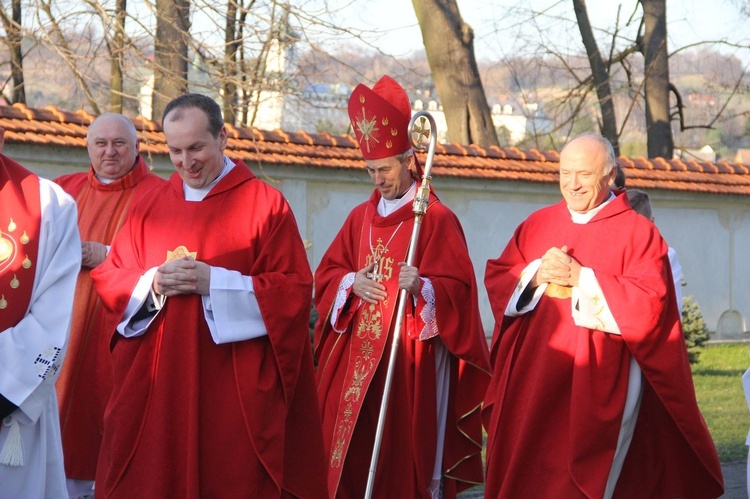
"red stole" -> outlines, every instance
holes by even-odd
[[[4,155],[0,155],[0,333],[16,325],[27,313],[33,289],[38,253],[41,213],[39,178],[34,174]]]
[[[104,409],[112,389],[112,368],[109,350],[110,333],[103,323],[101,303],[93,287],[89,268],[82,268],[77,279],[70,339],[65,362],[56,385],[58,395],[63,445],[66,457],[65,464],[66,476],[70,478],[94,480],[103,426]],[[150,172],[140,155],[133,169],[122,177],[108,184],[99,182],[92,167],[87,172],[62,176],[54,181],[75,198],[78,210],[78,223],[81,239],[110,245],[123,224],[130,208],[152,187],[166,182]]]
[[[375,279],[385,286],[388,298],[373,305],[363,301],[353,319],[352,337],[350,342],[349,357],[336,421],[329,465],[329,490],[332,496],[337,489],[355,425],[371,382],[385,350],[391,345],[388,339],[398,300],[398,262],[405,261],[414,222],[413,213],[407,212],[405,217],[382,217],[377,214],[373,205],[367,205],[361,232],[357,268],[364,268],[376,260]]]

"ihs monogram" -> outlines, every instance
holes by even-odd
[[[385,258],[383,256],[389,252],[388,247],[393,239],[400,229],[404,222],[402,220],[394,231],[386,244],[384,245],[381,238],[377,238],[377,244],[373,248],[372,239],[372,223],[370,226],[370,233],[369,237],[370,245],[370,254],[366,256],[366,265],[368,266],[375,263],[374,267],[372,272],[366,274],[366,278],[381,282],[384,280],[388,280],[392,277],[393,271],[392,267],[393,259],[389,257]]]

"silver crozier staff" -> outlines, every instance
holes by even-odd
[[[427,209],[429,198],[430,173],[433,162],[437,140],[436,125],[434,119],[429,112],[423,110],[418,112],[411,118],[408,129],[410,129],[412,148],[416,150],[424,151],[423,138],[429,138],[428,153],[420,186],[413,202],[413,210],[416,215],[406,260],[407,266],[412,266],[417,247],[417,243],[422,221]],[[366,489],[365,498],[370,499],[373,491],[374,481],[383,433],[394,369],[403,324],[408,293],[407,289],[401,289],[399,293],[395,328],[392,339],[390,356],[380,409],[373,450]],[[424,126],[429,122],[429,127]]]

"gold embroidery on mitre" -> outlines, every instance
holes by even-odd
[[[13,246],[10,241],[6,238],[0,236],[0,262],[7,260],[12,256],[13,252]]]
[[[14,289],[19,287],[20,283],[15,274],[12,280],[10,282],[10,287]]]
[[[396,136],[398,135],[398,129],[394,127],[392,127],[391,130],[391,135],[395,137]]]
[[[1,297],[0,295],[0,309],[4,309],[7,307],[8,303],[5,299],[3,294]]]
[[[379,130],[377,123],[377,119],[374,114],[371,119],[367,119],[366,110],[363,106],[361,117],[358,117],[356,124],[356,128],[359,129],[361,136],[360,143],[364,140],[366,144],[368,153],[370,152],[370,139],[377,145],[379,142],[378,138]]]
[[[186,257],[192,260],[197,260],[197,252],[190,252],[184,245],[180,245],[172,251],[167,250],[167,255],[165,263],[180,259]]]
[[[388,117],[383,117],[381,121],[381,122],[383,126],[387,126],[389,122],[389,121]]]
[[[30,240],[30,239],[26,233],[25,230],[22,236],[21,235],[20,242],[23,244],[27,244]]]
[[[29,260],[28,255],[26,255],[26,256],[22,263],[22,267],[26,269],[28,269],[31,267],[32,263],[30,259]]]
[[[360,94],[359,99],[360,103],[364,104],[366,99],[365,98],[364,94]]]
[[[561,286],[550,282],[544,292],[544,294],[552,298],[566,299],[572,297],[572,287],[566,286]]]
[[[393,146],[392,142],[390,140],[388,141],[387,141],[385,145],[387,149],[391,149]]]
[[[11,232],[15,231],[15,230],[17,227],[16,223],[14,222],[12,218],[11,217],[8,227],[8,231]]]

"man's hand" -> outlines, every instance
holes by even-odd
[[[210,287],[210,268],[206,263],[189,259],[186,257],[162,264],[157,270],[154,277],[153,286],[154,291],[165,296],[173,296],[181,294],[189,294],[194,293],[202,295],[208,295]]]
[[[352,292],[366,302],[371,304],[375,304],[380,301],[384,300],[387,296],[384,285],[374,280],[368,278],[367,274],[373,272],[376,263],[373,263],[355,273],[355,279],[352,288]]]
[[[531,280],[530,285],[534,288],[545,283],[553,283],[562,286],[573,287],[578,285],[580,273],[582,267],[580,263],[569,255],[567,245],[561,248],[551,247],[541,259],[541,265],[536,274]]]
[[[93,241],[81,241],[82,260],[81,267],[91,268],[95,268],[105,260],[107,254],[106,245]]]
[[[398,264],[400,268],[399,279],[399,289],[404,289],[414,296],[418,296],[420,292],[422,282],[418,273],[418,269],[416,267],[407,265],[404,261]]]

